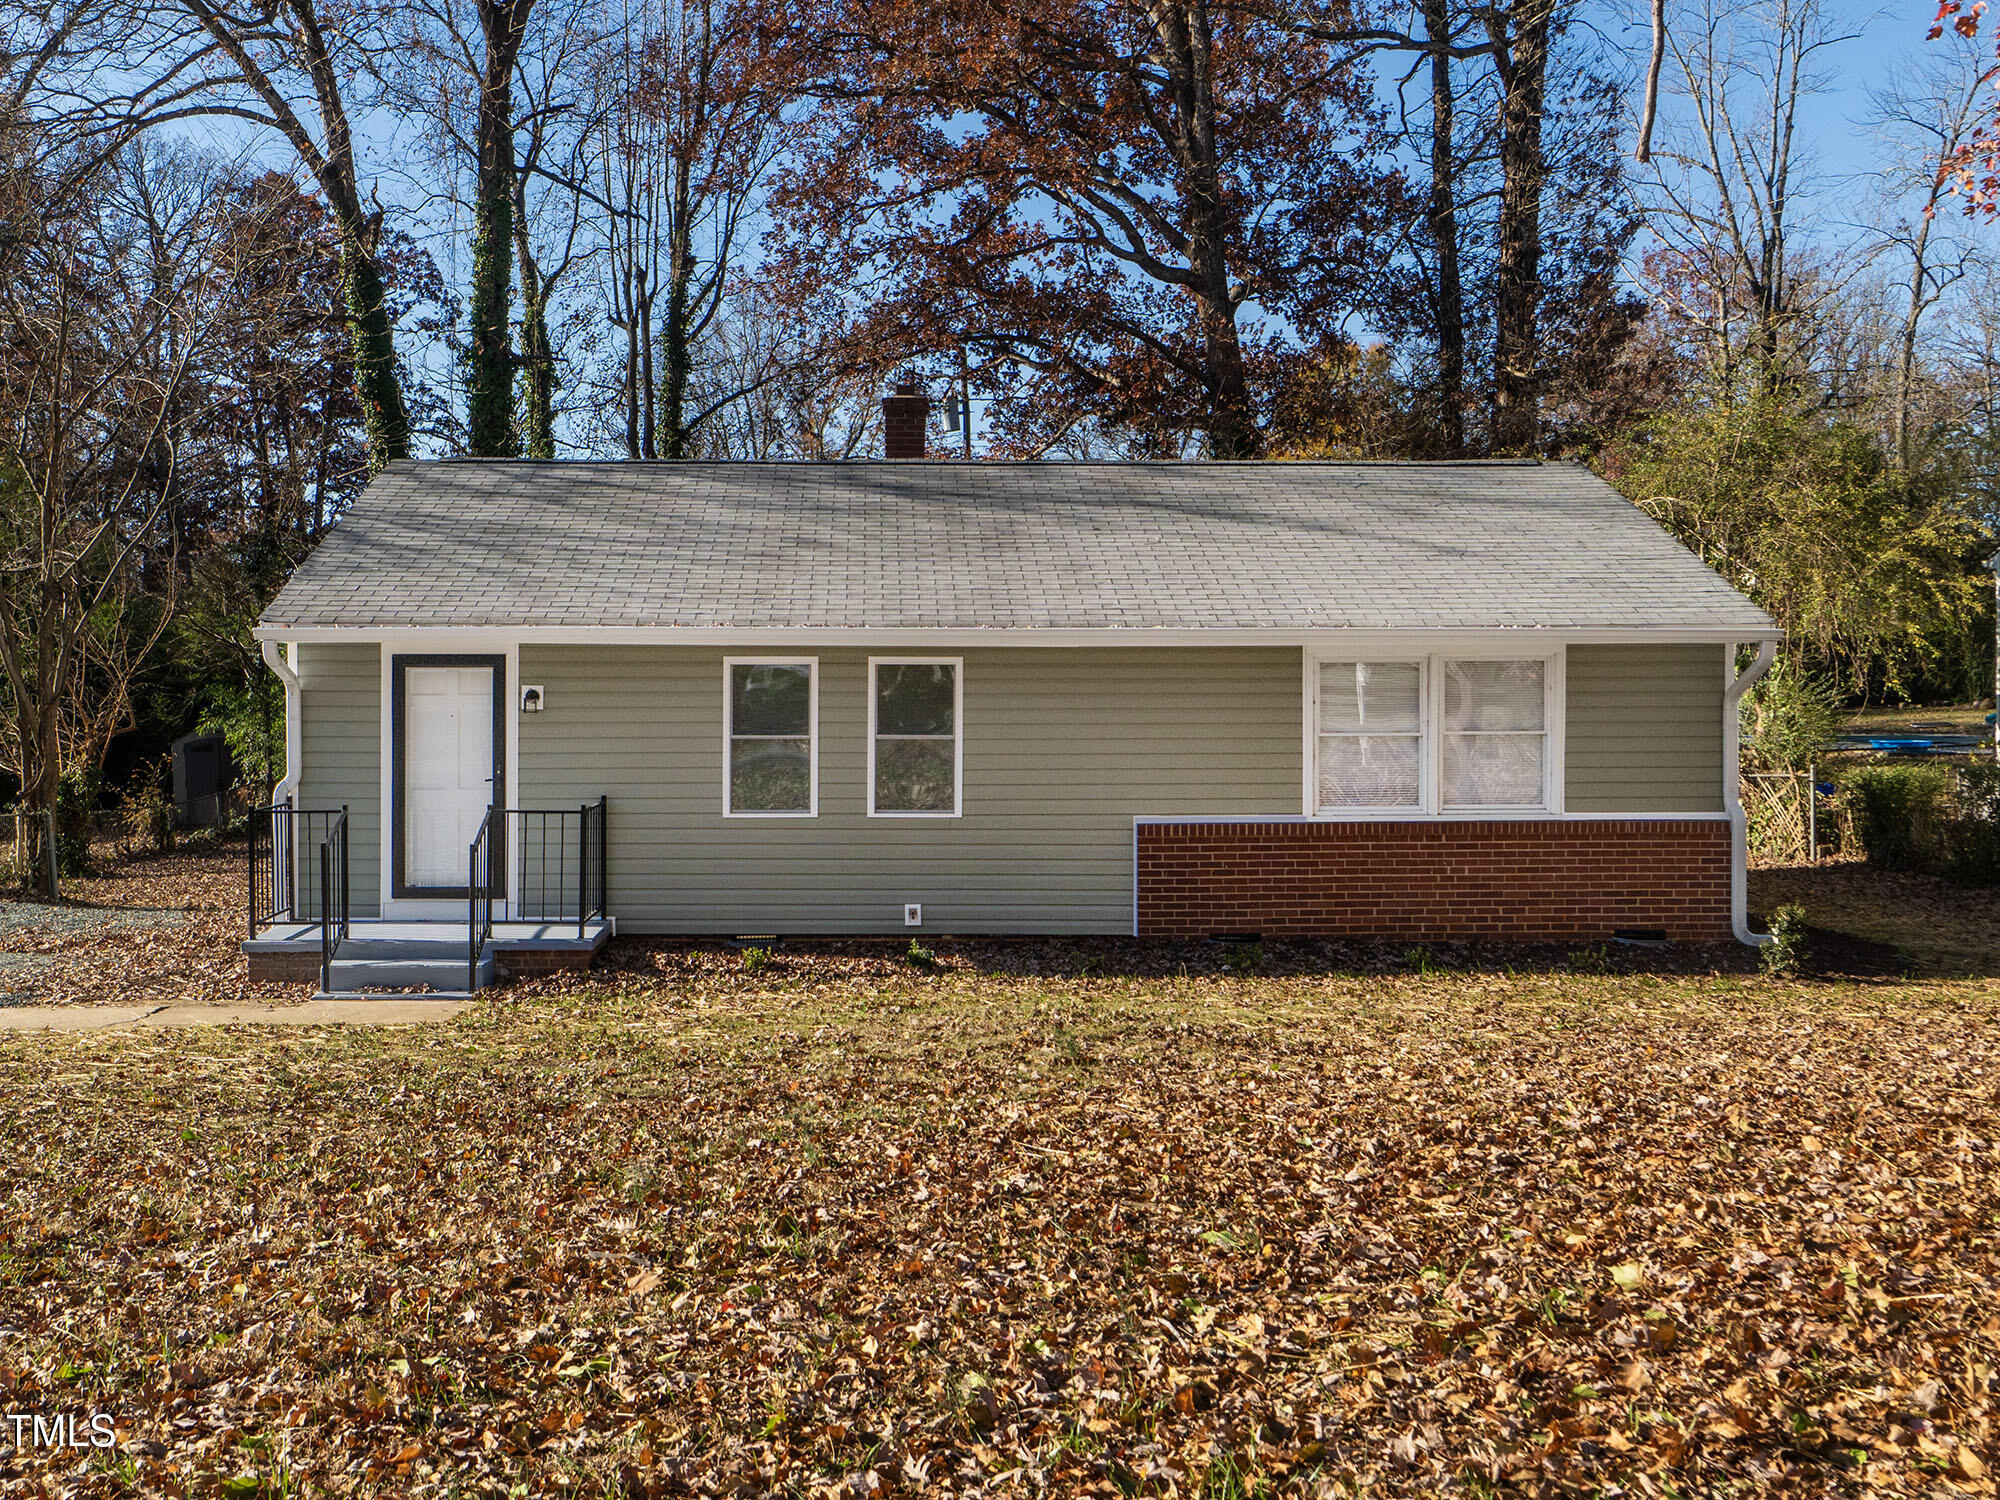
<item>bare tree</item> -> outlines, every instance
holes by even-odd
[[[344,83],[372,44],[367,12],[316,0],[263,0],[239,10],[220,0],[133,0],[118,13],[122,28],[107,21],[97,53],[86,64],[85,103],[109,119],[156,127],[203,116],[236,119],[273,132],[290,146],[327,204],[339,236],[343,269],[343,302],[354,350],[354,370],[374,467],[410,455],[410,416],[397,359],[383,210],[362,176]]]
[[[692,456],[704,422],[774,377],[770,371],[756,372],[748,386],[698,378],[697,358],[746,268],[747,248],[775,167],[797,135],[792,79],[783,76],[773,38],[779,26],[760,0],[688,0],[636,13],[627,8],[620,44],[601,70],[594,197],[603,218],[606,290],[611,323],[624,337],[619,394],[627,455],[637,458]]]
[[[1954,36],[1943,49],[1929,50],[1899,78],[1875,95],[1873,124],[1888,161],[1881,175],[1893,216],[1883,229],[1878,250],[1896,255],[1904,265],[1891,380],[1892,453],[1899,467],[1908,469],[1912,461],[1913,421],[1919,378],[1921,325],[1947,292],[1967,275],[1973,250],[1953,228],[1947,202],[1954,195],[1954,167],[1980,127],[1990,87],[1985,62],[1974,40]]]
[[[1466,21],[1455,16],[1450,0],[1421,0],[1429,71],[1428,231],[1435,253],[1433,312],[1441,442],[1446,457],[1460,457],[1465,451],[1465,389],[1467,321],[1460,250],[1460,177],[1462,144],[1458,129],[1459,91],[1453,63]]]
[[[1678,75],[1684,117],[1672,123],[1667,147],[1652,150],[1651,225],[1681,265],[1679,316],[1704,333],[1712,366],[1723,388],[1733,389],[1746,364],[1756,389],[1769,394],[1790,381],[1799,344],[1817,296],[1838,285],[1837,279],[1821,278],[1815,295],[1797,277],[1794,219],[1801,202],[1800,179],[1809,166],[1799,132],[1801,102],[1825,85],[1826,53],[1848,37],[1834,29],[1822,0],[1775,0],[1746,11],[1721,0],[1701,0],[1700,8],[1664,37]]]
[[[565,274],[587,250],[580,242],[582,149],[588,130],[589,78],[605,40],[603,9],[595,0],[431,0],[421,0],[395,13],[393,43],[377,61],[384,99],[420,125],[427,165],[437,170],[455,217],[469,207],[472,240],[471,337],[467,360],[467,449],[480,456],[503,456],[526,449],[531,457],[553,457],[558,358],[550,336],[550,315]],[[521,295],[518,353],[513,335],[514,279],[518,269]],[[503,60],[512,70],[503,87],[494,71]],[[514,383],[522,375],[518,410]]]
[[[1540,270],[1542,197],[1546,174],[1542,139],[1545,95],[1556,0],[1515,0],[1487,11],[1486,23],[1500,85],[1500,151],[1502,178],[1495,285],[1495,320],[1493,442],[1499,452],[1533,452],[1538,443],[1540,428],[1541,356],[1538,326],[1542,288]]]
[[[225,315],[217,266],[218,219],[207,206],[213,182],[175,162],[132,147],[91,179],[92,192],[67,214],[53,217],[0,284],[0,632],[0,766],[17,777],[27,807],[54,810],[63,780],[93,774],[111,737],[131,725],[133,681],[165,630],[178,578],[176,506],[188,486],[183,454],[215,405],[189,378]]]

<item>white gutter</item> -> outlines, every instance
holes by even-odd
[[[285,699],[285,774],[271,792],[274,803],[293,797],[300,768],[300,680],[294,666],[285,659],[281,642],[266,637],[261,642],[262,658],[283,683]]]
[[[1747,818],[1739,794],[1740,762],[1740,705],[1745,692],[1767,673],[1775,658],[1775,641],[1760,641],[1755,659],[1741,674],[1734,677],[1726,690],[1723,712],[1724,753],[1723,764],[1725,809],[1731,826],[1731,918],[1734,935],[1740,943],[1760,947],[1772,941],[1770,935],[1751,932],[1747,923]]]

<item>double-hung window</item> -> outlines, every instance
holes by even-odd
[[[1417,809],[1421,804],[1423,789],[1422,739],[1425,669],[1422,661],[1326,661],[1318,667],[1318,803],[1321,809]]]
[[[1443,673],[1443,743],[1441,789],[1443,805],[1448,808],[1538,808],[1545,807],[1547,662],[1539,659],[1497,660],[1445,661]]]
[[[749,660],[733,658],[725,660],[725,814],[737,816],[812,816],[816,811],[817,665],[815,660]]]
[[[1533,812],[1553,809],[1550,724],[1559,683],[1558,658],[1462,658],[1441,654],[1411,659],[1339,659],[1318,661],[1311,676],[1315,756],[1311,805],[1321,815],[1366,813]]]
[[[869,722],[869,811],[872,816],[957,816],[961,810],[961,766],[962,662],[958,659],[887,659],[871,659]]]

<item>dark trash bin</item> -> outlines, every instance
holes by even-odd
[[[177,825],[188,828],[211,828],[224,826],[224,797],[231,780],[229,753],[223,736],[214,733],[188,735],[172,744],[172,793]]]

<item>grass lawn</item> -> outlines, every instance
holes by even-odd
[[[1921,707],[1904,705],[1848,711],[1842,717],[1846,729],[1852,733],[1903,734],[1947,733],[1991,735],[1992,726],[1985,717],[1992,709],[1983,704]]]
[[[929,973],[876,949],[787,950],[755,973],[732,951],[626,947],[613,972],[518,987],[445,1027],[0,1036],[0,1374],[6,1411],[115,1417],[116,1449],[0,1449],[0,1482],[31,1494],[841,1494],[1992,1494],[2000,1362],[2000,1005],[1992,940],[1933,957],[1923,914],[1861,936],[1903,946],[1913,973],[1765,979],[1726,954],[1348,955],[1308,948],[1228,953],[1104,944],[949,947]],[[1839,905],[1794,871],[1820,922]]]

